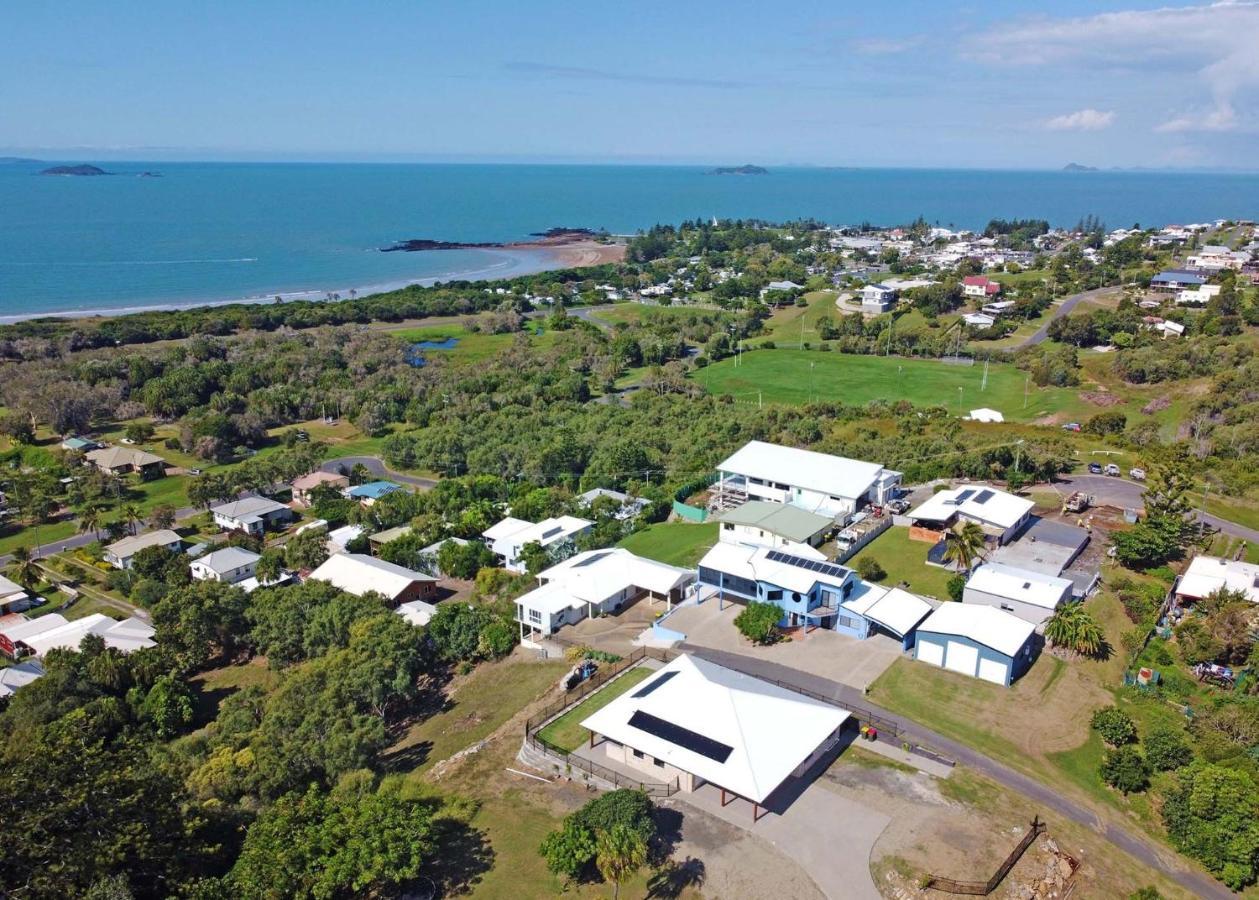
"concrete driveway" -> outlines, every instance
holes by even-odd
[[[902,653],[900,645],[891,638],[880,636],[860,640],[830,631],[816,630],[806,635],[768,647],[753,645],[740,635],[732,622],[743,607],[727,603],[724,610],[719,610],[717,600],[713,597],[698,605],[679,609],[666,622],[667,627],[688,636],[678,649],[686,650],[697,647],[734,653],[772,662],[863,690],[876,680]]]

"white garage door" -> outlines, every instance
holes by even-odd
[[[975,675],[978,659],[978,649],[969,645],[954,641],[949,641],[947,645],[947,652],[945,666],[949,670],[969,675]]]
[[[1006,684],[1009,667],[1005,662],[987,659],[980,659],[978,674],[979,678],[1002,685]]]
[[[938,666],[943,665],[944,653],[944,647],[940,644],[922,640],[918,640],[917,658],[922,661]]]

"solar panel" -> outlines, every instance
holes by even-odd
[[[631,695],[632,698],[641,698],[647,696],[666,683],[679,673],[676,671],[669,671],[644,685]]]
[[[789,554],[777,550],[773,550],[766,553],[767,559],[810,571],[827,575],[842,580],[847,574],[848,570],[842,566],[818,560],[807,559]]]
[[[562,526],[556,526],[550,529],[549,529],[543,533],[542,538],[547,538],[559,533],[563,530]]]
[[[733,751],[732,747],[700,734],[642,711],[636,711],[629,720],[629,725],[668,742],[719,763],[725,763]]]
[[[975,498],[975,503],[979,504],[983,504],[994,496],[994,492],[990,490],[982,490]]]
[[[596,562],[604,558],[610,554],[605,552],[603,553],[594,553],[589,557],[578,562],[573,565],[573,568],[578,568],[586,566]]]
[[[976,493],[973,489],[966,489],[959,493],[955,498],[955,502],[959,504],[964,503],[965,501]]]

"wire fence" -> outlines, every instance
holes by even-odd
[[[1033,820],[1028,831],[994,874],[985,882],[966,882],[930,875],[925,878],[924,888],[933,889],[955,894],[985,896],[992,893],[1000,884],[1018,862],[1029,847],[1046,829],[1046,825],[1036,816]]]

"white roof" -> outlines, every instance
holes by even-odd
[[[331,531],[328,535],[328,542],[342,548],[346,547],[350,542],[362,536],[366,531],[365,526],[359,525],[346,525]]]
[[[193,567],[203,567],[218,574],[222,574],[255,563],[261,558],[260,554],[240,547],[228,546],[210,552],[192,563]]]
[[[635,689],[622,695],[583,721],[582,726],[755,802],[763,802],[792,772],[841,727],[849,712],[693,656],[681,655]],[[652,726],[652,719],[678,727],[716,743],[709,756],[674,741],[682,735],[661,736]]]
[[[126,559],[151,546],[166,546],[180,542],[180,536],[172,530],[161,529],[123,538],[107,546],[104,550],[120,559]]]
[[[751,441],[716,467],[721,471],[782,483],[843,498],[855,499],[863,496],[878,479],[883,469],[882,465],[817,452],[756,441]]]
[[[310,578],[326,582],[348,593],[358,596],[371,592],[376,592],[391,600],[395,599],[413,583],[419,581],[432,582],[437,580],[430,576],[364,554],[342,553],[330,556],[324,563],[311,573]]]
[[[495,541],[512,535],[529,527],[533,524],[525,520],[509,516],[482,532],[482,536],[490,541]]]
[[[1010,657],[1015,656],[1033,632],[1035,625],[1012,614],[992,606],[951,602],[945,602],[919,625],[918,631],[962,636]]]
[[[993,423],[999,423],[1004,422],[1004,417],[1002,413],[996,410],[989,408],[981,408],[970,411],[969,419],[975,421]]]
[[[426,625],[435,613],[437,608],[433,604],[420,600],[414,600],[399,605],[395,611],[413,625],[419,627]]]
[[[591,521],[573,516],[566,515],[558,517],[548,518],[535,524],[519,519],[508,517],[483,532],[483,536],[492,541],[509,538],[514,545],[523,546],[535,542],[544,547],[578,534],[593,525]]]
[[[1178,583],[1176,594],[1195,599],[1201,599],[1222,588],[1243,591],[1251,602],[1259,602],[1259,565],[1238,561],[1226,560],[1211,556],[1198,556],[1193,559]]]
[[[1062,600],[1071,596],[1072,584],[1070,580],[1000,563],[987,563],[978,567],[971,575],[966,584],[967,588],[1004,598],[1016,600],[1050,610],[1055,609]]]
[[[265,497],[251,496],[212,507],[211,512],[216,515],[236,519],[260,516],[281,510],[288,510],[287,506],[278,502]]]
[[[765,547],[753,547],[739,544],[719,542],[708,551],[700,562],[700,566],[755,581],[763,581],[794,592],[806,593],[818,582],[840,588],[849,577],[855,577],[850,569],[834,563],[828,564],[834,571],[808,568],[781,561],[782,558],[797,558],[820,563],[826,558],[815,551],[817,559],[797,551],[804,549],[794,547],[789,550],[777,550]],[[771,552],[780,559],[770,559]]]
[[[0,574],[0,599],[10,597],[16,594],[25,594],[25,588]]]
[[[114,647],[125,653],[144,647],[156,646],[153,640],[154,629],[146,623],[133,617],[121,622],[116,622],[103,614],[97,613],[68,623],[61,615],[53,614],[31,621],[43,626],[39,631],[21,636],[22,643],[31,648],[35,656],[41,657],[51,649],[62,648],[77,650],[83,638],[92,633],[103,638],[107,647]],[[7,629],[6,634],[13,640],[13,629]],[[55,619],[61,622],[45,621]]]
[[[932,606],[924,599],[899,588],[885,589],[869,585],[869,589],[862,592],[854,599],[843,603],[842,607],[853,611],[902,636],[906,635],[931,612]]]
[[[67,624],[68,620],[59,613],[51,613],[40,617],[31,619],[21,619],[12,624],[0,628],[0,632],[12,641],[16,642],[30,636]]]
[[[10,667],[0,668],[0,698],[10,696],[20,688],[34,681],[46,673],[39,661],[29,660]]]
[[[938,492],[908,514],[910,518],[941,522],[948,520],[956,513],[975,520],[991,524],[1005,529],[1014,525],[1030,512],[1034,505],[1033,501],[1015,496],[1004,491],[979,485],[971,485]]]
[[[539,580],[543,582],[562,582],[573,595],[581,599],[597,602],[625,588],[636,587],[663,595],[693,578],[693,571],[638,556],[623,548],[609,548],[580,553],[540,573]]]

